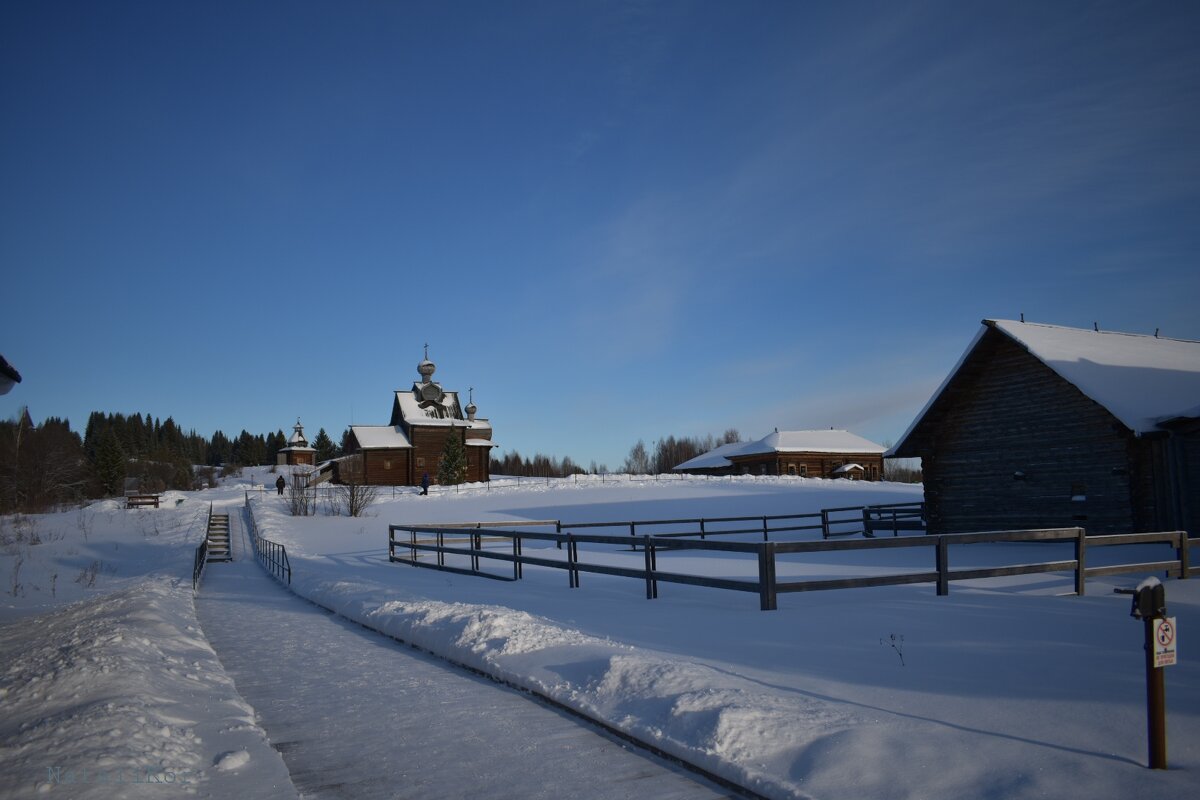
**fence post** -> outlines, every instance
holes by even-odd
[[[575,560],[575,553],[574,544],[571,534],[567,533],[567,557],[569,584],[570,588],[579,588],[578,576],[574,568]]]
[[[1075,588],[1077,596],[1084,596],[1086,587],[1086,533],[1085,529],[1081,527],[1076,527],[1075,552],[1076,567],[1075,582]]]
[[[1178,540],[1177,551],[1177,558],[1180,563],[1180,577],[1184,579],[1188,578],[1190,574],[1190,564],[1189,539],[1187,531],[1177,531]]]
[[[823,539],[829,539],[829,524],[828,511],[825,509],[821,509],[821,515],[822,535]]]
[[[765,515],[762,519],[763,542],[769,541],[768,532],[768,519]]]
[[[777,610],[777,602],[775,565],[775,543],[765,542],[759,548],[759,572],[760,610]]]
[[[653,599],[657,598],[657,583],[654,576],[655,566],[656,568],[655,560],[654,547],[650,540],[650,535],[644,535],[644,548],[646,579],[646,595],[647,599]]]
[[[938,535],[936,549],[936,563],[938,575],[937,584],[937,596],[948,596],[949,581],[948,574],[948,543],[945,536]]]
[[[700,520],[700,539],[703,540],[705,539],[705,521],[702,517]]]

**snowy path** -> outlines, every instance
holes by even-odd
[[[303,795],[316,797],[636,798],[717,798],[731,795],[651,757],[634,752],[553,709],[341,619],[293,595],[266,575],[250,557],[241,516],[233,513],[236,562],[209,565],[195,604],[204,632],[290,770],[293,783]]]

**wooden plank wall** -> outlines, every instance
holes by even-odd
[[[1134,511],[1134,486],[1147,480],[1144,465],[1130,462],[1133,436],[1108,413],[1007,337],[989,330],[940,400],[930,443],[923,449],[923,464],[930,533],[969,532],[1003,529],[1080,526],[1092,533],[1116,533],[1137,529]],[[1139,503],[1154,505],[1139,492]],[[1013,479],[1016,472],[1024,473],[1024,480]]]

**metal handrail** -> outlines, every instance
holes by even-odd
[[[251,542],[257,559],[272,576],[290,586],[292,571],[286,549],[282,544],[263,538],[259,534],[248,493],[245,500]]]
[[[196,548],[194,560],[193,579],[193,592],[197,590],[203,575],[207,561],[208,530],[210,526],[213,513],[213,506],[210,501],[210,507],[207,518],[203,537],[200,545]]]

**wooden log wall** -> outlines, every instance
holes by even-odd
[[[1153,478],[1153,471],[1130,459],[1138,447],[1128,431],[1115,418],[1002,333],[990,329],[939,400],[922,454],[930,533],[969,532],[1003,529],[1080,526],[1095,534],[1143,530],[1147,507],[1154,503],[1135,488]],[[1134,508],[1140,504],[1144,510],[1135,516]]]

